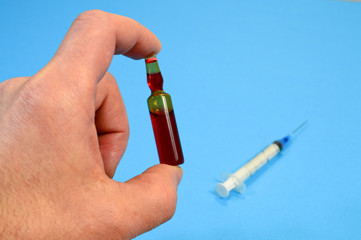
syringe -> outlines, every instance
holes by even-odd
[[[229,191],[234,190],[240,193],[244,193],[246,190],[246,186],[244,182],[259,169],[264,165],[271,159],[283,150],[288,147],[292,139],[307,123],[307,121],[305,121],[291,133],[283,138],[275,141],[271,144],[255,157],[248,162],[242,167],[234,173],[229,175],[227,180],[223,183],[218,183],[216,188],[218,195],[225,198],[229,196]]]

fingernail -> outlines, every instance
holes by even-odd
[[[175,166],[176,169],[177,167],[177,179],[178,183],[177,181],[178,185],[179,185],[181,181],[183,174],[183,169],[179,166]]]

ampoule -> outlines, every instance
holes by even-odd
[[[184,163],[184,160],[181,145],[177,127],[173,108],[170,95],[163,91],[163,78],[159,68],[158,62],[156,56],[153,56],[145,59],[147,74],[147,82],[151,92],[151,96],[147,99],[156,143],[160,162],[161,163],[172,165],[178,165]]]

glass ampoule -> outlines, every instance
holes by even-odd
[[[158,62],[156,56],[145,58],[147,74],[147,82],[152,94],[147,100],[156,143],[160,162],[161,163],[172,165],[178,165],[184,163],[183,153],[182,150],[173,107],[170,95],[163,91],[163,78],[159,68]]]

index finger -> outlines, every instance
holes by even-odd
[[[54,57],[45,68],[36,75],[44,81],[52,81],[56,85],[82,86],[86,89],[93,88],[94,92],[96,84],[105,74],[110,64],[114,54],[121,54],[136,59],[143,58],[159,52],[161,48],[161,44],[154,34],[136,21],[126,17],[104,12],[99,10],[92,10],[80,14],[73,23],[66,35]],[[61,81],[58,85],[55,81]]]

